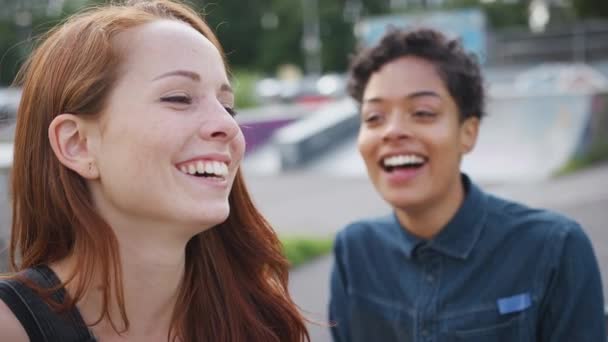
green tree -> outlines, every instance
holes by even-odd
[[[572,6],[579,17],[584,18],[608,18],[608,1],[604,0],[572,0]]]
[[[497,1],[486,3],[482,3],[478,0],[453,0],[448,2],[445,8],[450,9],[473,7],[481,8],[486,16],[488,24],[490,28],[496,30],[509,27],[527,27],[528,17],[528,1],[505,2]]]

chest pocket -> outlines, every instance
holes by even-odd
[[[523,328],[521,322],[520,324],[521,317],[512,317],[510,320],[489,326],[466,330],[456,330],[449,334],[450,335],[448,341],[453,342],[486,342],[490,341],[495,342],[517,342],[522,341],[523,332],[522,331]]]
[[[447,318],[441,320],[443,327],[443,337],[440,341],[453,342],[516,342],[533,341],[529,338],[530,334],[527,324],[530,308],[517,312],[506,314],[500,314],[495,307],[484,310],[451,315]]]
[[[399,306],[394,302],[382,301],[377,298],[369,298],[355,295],[351,297],[351,322],[350,326],[351,330],[352,342],[389,341],[412,341],[413,320],[410,313],[404,308]]]

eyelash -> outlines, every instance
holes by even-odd
[[[428,118],[433,117],[436,115],[434,112],[424,110],[420,110],[413,113],[417,116]]]
[[[234,108],[226,106],[224,106],[224,109],[233,117],[235,117],[238,113]]]
[[[192,99],[188,96],[182,95],[173,95],[175,96],[170,96],[161,98],[161,101],[166,102],[175,103],[186,104],[190,104],[192,103]]]
[[[174,96],[170,96],[161,98],[161,101],[166,102],[173,103],[186,104],[188,105],[192,103],[192,99],[188,96],[181,95],[178,95]],[[239,113],[233,108],[228,106],[224,106],[224,109],[233,117],[234,117]]]
[[[369,116],[365,118],[364,117],[364,122],[372,122],[378,119],[380,117],[377,115],[371,115]]]

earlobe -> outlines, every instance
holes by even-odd
[[[468,153],[473,150],[477,140],[480,122],[479,118],[473,116],[468,118],[463,122],[461,132],[461,139],[462,153],[464,154]]]
[[[48,135],[51,147],[55,155],[62,164],[68,168],[74,171],[86,179],[95,179],[99,177],[98,170],[95,163],[95,160],[91,152],[85,127],[85,122],[77,116],[72,114],[61,114],[54,118],[49,127]]]

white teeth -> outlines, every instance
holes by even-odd
[[[196,167],[197,173],[202,174],[205,172],[205,166],[203,162],[202,161],[198,161],[196,164]]]
[[[205,162],[205,173],[212,174],[214,174],[213,163],[211,162]]]
[[[229,172],[228,167],[225,162],[213,161],[199,161],[201,160],[184,165],[180,166],[179,169],[182,173],[193,175],[197,174],[212,174],[218,176],[227,176]]]
[[[220,168],[221,170],[220,162],[216,161],[212,161],[214,162],[210,163],[212,166],[213,173],[217,175],[220,175]]]
[[[220,175],[225,176],[227,176],[229,172],[228,165],[223,163],[221,163],[220,166],[221,166]]]
[[[384,166],[392,167],[406,165],[415,165],[424,163],[424,158],[416,155],[398,155],[396,156],[392,156],[384,159],[383,162]]]
[[[196,174],[196,166],[194,164],[190,164],[189,166],[188,164],[188,173],[192,175]]]

